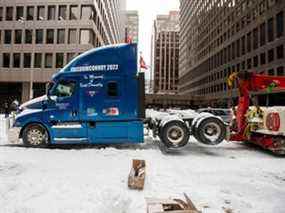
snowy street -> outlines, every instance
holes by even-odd
[[[104,148],[94,147],[58,147],[50,149],[37,149],[3,145],[0,146],[0,199],[1,213],[75,213],[146,213],[145,197],[162,198],[183,198],[183,192],[187,193],[198,208],[206,213],[232,212],[249,213],[283,213],[285,206],[285,175],[284,158],[274,156],[255,147],[224,142],[216,147],[208,147],[192,142],[180,152],[164,155],[148,136],[145,144],[136,145],[113,146]],[[131,166],[132,159],[146,159],[146,182],[144,191],[132,191],[127,188],[127,179]]]

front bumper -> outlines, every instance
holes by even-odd
[[[15,127],[8,129],[8,143],[11,144],[18,144],[20,143],[19,138],[19,136],[21,128],[19,127]]]

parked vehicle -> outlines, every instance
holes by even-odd
[[[211,145],[217,144],[223,141],[226,135],[226,124],[218,117],[211,114],[204,114],[180,112],[174,113],[162,113],[158,112],[145,116],[144,100],[145,100],[144,74],[137,71],[137,46],[133,44],[120,44],[93,49],[77,57],[53,76],[46,95],[27,102],[20,106],[20,110],[10,134],[18,134],[25,145],[36,147],[46,146],[50,144],[80,144],[84,143],[103,144],[126,143],[142,143],[144,139],[144,124],[161,138],[162,143],[169,148],[176,148],[184,146],[188,143],[190,134],[194,135],[200,142]]]
[[[208,107],[210,108],[202,108],[197,110],[198,113],[206,112],[221,117],[224,122],[229,123],[231,122],[233,118],[233,114],[231,109],[223,108],[212,108]]]

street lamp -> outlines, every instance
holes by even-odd
[[[30,83],[29,94],[29,98],[30,100],[33,99],[33,90],[34,74],[34,66],[32,62],[33,62],[32,59],[34,52],[34,47],[33,43],[34,37],[34,31],[32,28],[32,45],[33,47],[31,57],[31,62],[30,79]],[[23,17],[21,17],[21,18],[17,20],[24,25],[23,31],[25,35],[26,26],[26,23]],[[22,52],[24,48],[23,47],[23,42],[24,42],[22,38]]]

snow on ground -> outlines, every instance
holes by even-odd
[[[124,213],[146,213],[145,197],[164,198],[182,198],[183,191],[188,194],[199,209],[206,213],[217,213],[224,212],[223,208],[232,209],[234,213],[283,213],[285,206],[285,175],[284,158],[274,156],[255,147],[225,142],[215,147],[204,146],[197,143],[192,139],[190,144],[181,151],[164,155],[150,137],[146,137],[146,143],[139,145],[126,145],[105,147],[91,146],[54,147],[50,149],[35,149],[12,145],[0,145],[0,199],[1,213]],[[141,191],[128,190],[127,179],[131,166],[132,159],[146,159],[146,178],[145,189]]]

